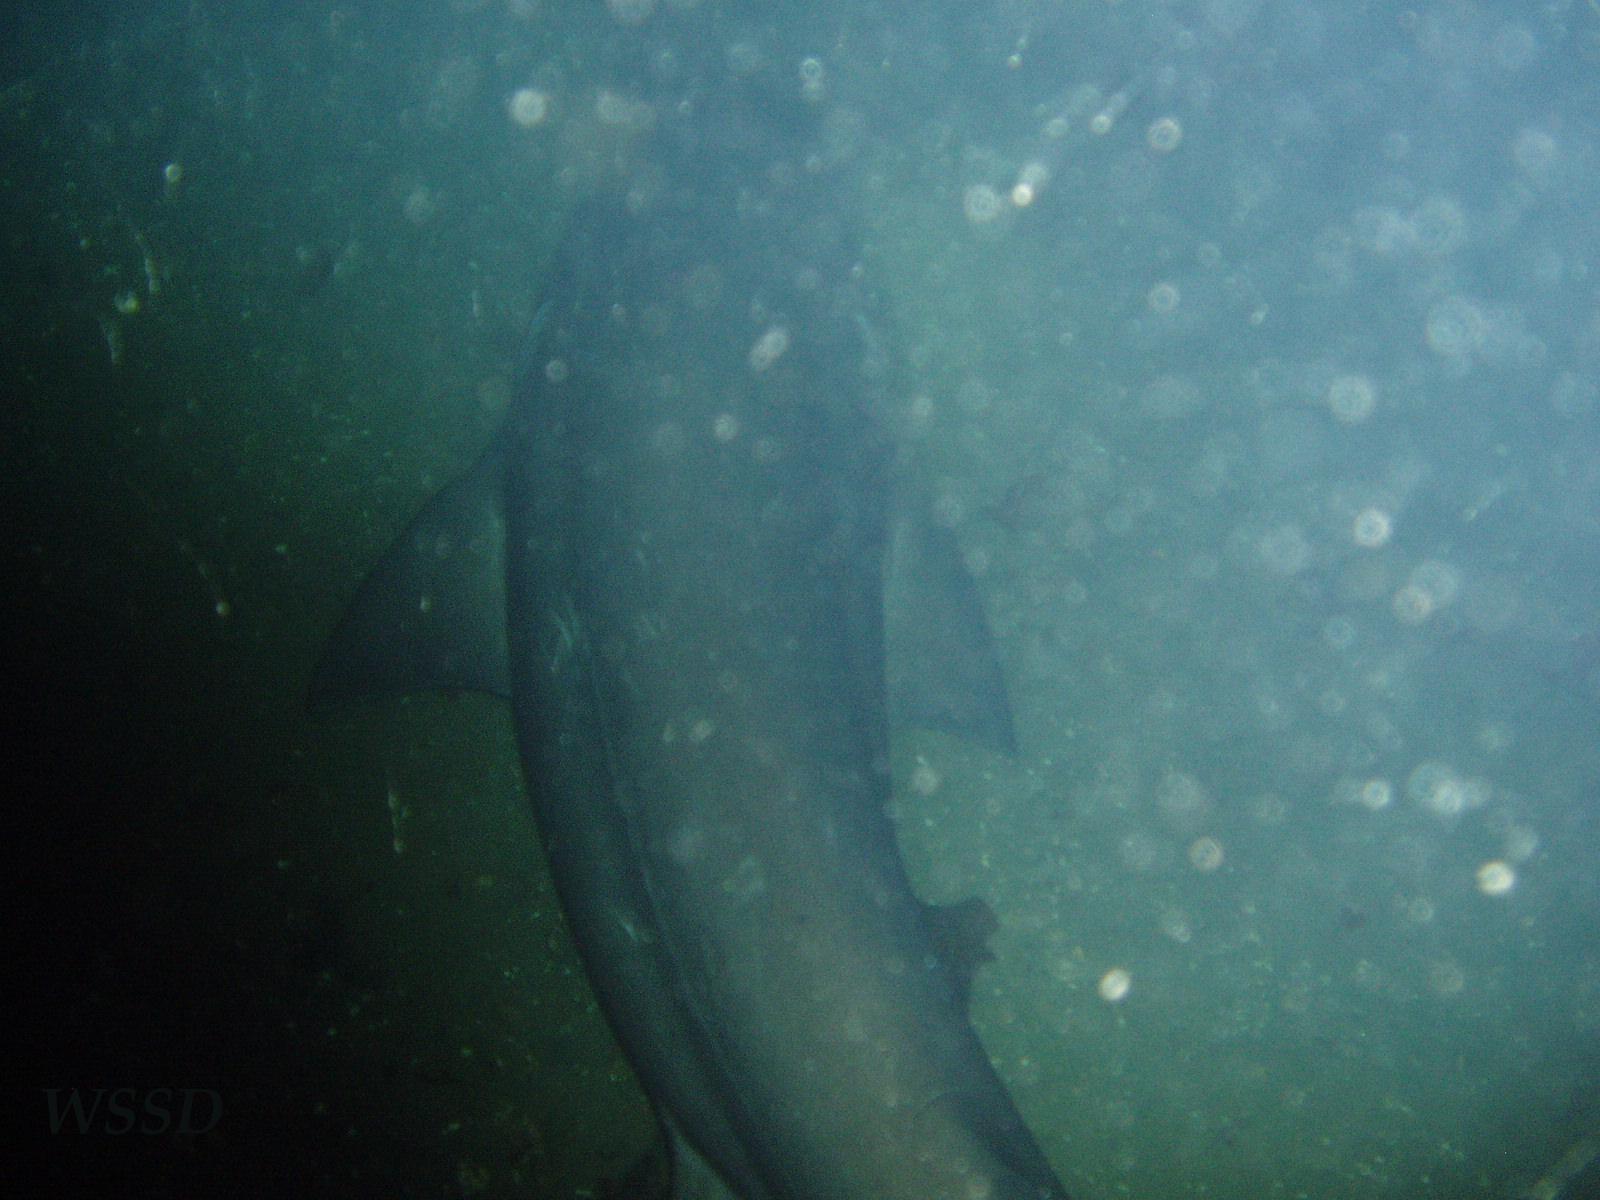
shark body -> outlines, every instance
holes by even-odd
[[[1064,1192],[996,1074],[965,1013],[971,974],[982,958],[987,910],[977,903],[935,909],[913,893],[889,817],[889,656],[929,660],[904,674],[945,684],[921,684],[926,718],[1009,739],[1009,722],[986,634],[952,637],[978,610],[946,535],[894,519],[891,455],[877,410],[892,373],[874,331],[860,261],[823,196],[809,197],[805,179],[773,175],[760,193],[714,174],[664,191],[645,216],[595,201],[578,212],[560,253],[534,353],[502,434],[474,471],[433,500],[363,586],[317,673],[317,696],[437,686],[491,690],[511,699],[526,782],[568,921],[599,1000],[657,1112],[671,1150],[673,1195],[772,1200],[1064,1200]],[[886,595],[922,618],[885,617]]]

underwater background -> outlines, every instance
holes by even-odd
[[[903,391],[884,418],[977,581],[1004,660],[1021,749],[1011,758],[920,730],[897,731],[895,812],[908,865],[927,900],[984,897],[1001,919],[972,1017],[1019,1106],[1073,1196],[1498,1198],[1600,1194],[1600,223],[1600,11],[1591,3],[1012,0],[789,4],[726,0],[459,0],[455,2],[42,4],[19,10],[0,60],[0,312],[7,618],[3,625],[16,930],[14,1118],[61,1191],[497,1197],[602,1195],[654,1136],[649,1112],[587,989],[550,889],[502,704],[480,696],[387,698],[312,717],[304,695],[320,646],[364,573],[417,508],[494,439],[567,212],[585,194],[650,192],[640,153],[659,117],[722,79],[756,80],[813,114],[786,165],[832,178],[892,320]]]

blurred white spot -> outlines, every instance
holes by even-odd
[[[790,335],[786,328],[780,325],[769,328],[756,340],[749,353],[748,359],[751,369],[758,373],[766,371],[787,351],[790,345]]]
[[[1376,402],[1376,392],[1370,380],[1365,376],[1357,374],[1349,374],[1336,377],[1329,385],[1326,397],[1328,406],[1335,419],[1344,424],[1355,424],[1366,420],[1374,410]]]
[[[1002,214],[1004,202],[999,192],[993,187],[986,184],[975,184],[967,187],[963,193],[963,210],[969,222],[980,225],[992,222]]]
[[[1176,118],[1169,116],[1164,116],[1153,121],[1146,131],[1146,142],[1150,149],[1158,153],[1169,153],[1176,149],[1181,142],[1183,135],[1182,126]]]
[[[1190,846],[1188,852],[1189,861],[1196,870],[1205,873],[1213,872],[1221,866],[1224,860],[1224,852],[1222,846],[1215,838],[1205,836],[1195,840]]]
[[[513,122],[524,128],[532,128],[543,124],[549,117],[550,102],[547,94],[535,88],[523,87],[514,92],[507,103],[508,112]]]
[[[1131,988],[1131,976],[1127,970],[1119,967],[1108,970],[1101,978],[1097,987],[1098,995],[1108,1003],[1116,1003],[1125,999]]]
[[[1481,864],[1476,873],[1477,888],[1485,895],[1497,897],[1509,893],[1515,885],[1516,879],[1515,871],[1510,864],[1502,860],[1491,860]]]
[[[627,26],[637,26],[648,20],[655,8],[655,0],[606,0],[606,7],[617,22]]]
[[[1368,549],[1380,548],[1388,543],[1392,535],[1392,519],[1386,511],[1375,507],[1368,507],[1357,513],[1352,523],[1351,536],[1357,546]]]

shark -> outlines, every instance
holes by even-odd
[[[967,1014],[969,993],[995,921],[980,900],[936,907],[918,898],[899,853],[891,808],[890,731],[898,723],[940,726],[1009,749],[1012,719],[979,598],[950,532],[916,513],[884,414],[897,387],[872,278],[832,196],[802,169],[728,170],[703,162],[651,191],[577,204],[557,254],[505,426],[472,469],[429,501],[361,585],[314,672],[316,701],[429,688],[486,690],[510,700],[525,783],[564,912],[595,994],[660,1121],[673,1197],[727,1200],[1066,1200],[1066,1193],[998,1075]]]

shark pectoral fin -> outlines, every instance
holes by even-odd
[[[753,1191],[748,1195],[734,1191],[717,1170],[691,1143],[670,1116],[658,1110],[657,1116],[661,1134],[634,1162],[622,1178],[602,1181],[595,1190],[601,1200],[764,1200],[767,1192],[752,1180]]]
[[[950,904],[922,904],[923,912],[935,950],[950,975],[963,1010],[967,1009],[975,975],[979,967],[995,958],[987,942],[998,927],[998,922],[990,906],[980,898],[973,898]]]
[[[684,1136],[669,1118],[662,1121],[671,1160],[670,1200],[742,1200],[711,1164]]]
[[[309,704],[316,708],[363,695],[431,690],[472,690],[509,695],[503,497],[504,456],[491,449],[467,475],[439,492],[419,513],[364,580],[328,643],[313,675]]]
[[[672,1165],[669,1138],[663,1130],[663,1137],[653,1139],[649,1145],[630,1165],[621,1177],[603,1177],[594,1184],[591,1192],[600,1200],[669,1200],[671,1192]]]
[[[1016,753],[1012,715],[999,660],[975,583],[966,568],[953,534],[922,516],[907,515],[892,522],[885,561],[884,598],[885,647],[890,722],[893,727],[921,727],[967,737],[1003,754]]]

